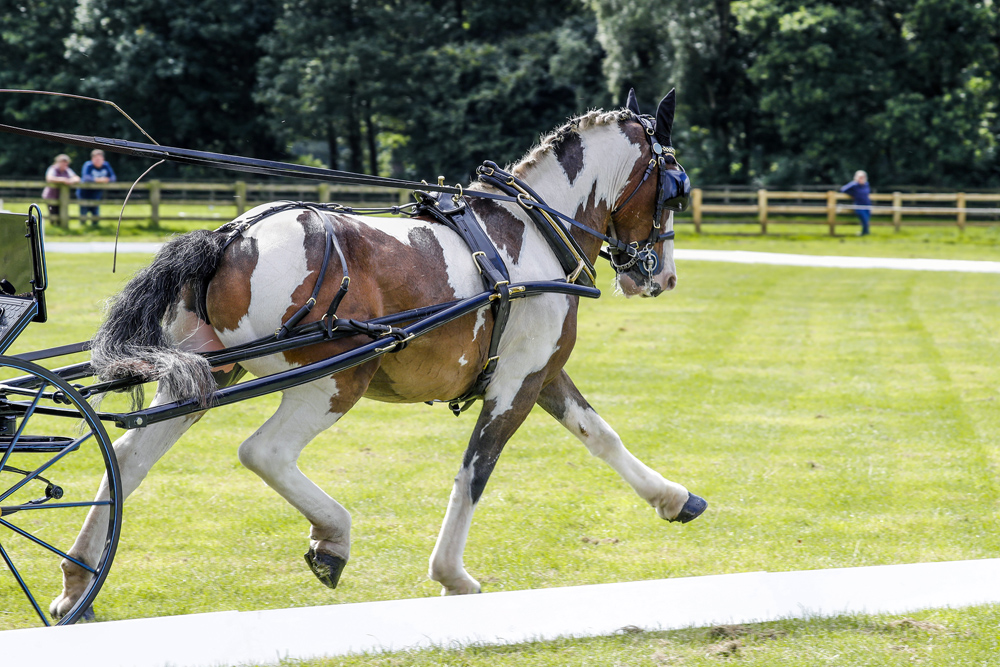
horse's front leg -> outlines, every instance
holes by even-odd
[[[558,377],[541,391],[538,404],[554,417],[585,444],[591,453],[601,459],[622,476],[644,500],[654,507],[661,518],[671,521],[689,522],[699,516],[708,507],[705,500],[689,492],[684,486],[668,480],[644,464],[626,449],[617,433],[597,414],[580,393],[566,372],[562,371]]]
[[[481,586],[464,568],[463,553],[474,512],[503,447],[529,413],[541,387],[541,373],[526,378],[517,388],[490,389],[484,400],[484,404],[454,483],[445,517],[429,562],[429,577],[443,585],[442,595],[450,595],[476,593],[481,592]],[[510,387],[507,383],[494,381],[493,386]]]

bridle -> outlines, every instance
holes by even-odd
[[[641,180],[623,202],[612,209],[608,236],[619,242],[609,245],[607,250],[610,264],[619,276],[637,265],[640,273],[648,278],[656,274],[661,260],[655,250],[655,245],[667,240],[674,240],[675,234],[673,230],[660,233],[661,228],[660,219],[664,209],[679,212],[687,207],[690,199],[691,183],[684,169],[676,159],[674,147],[661,145],[655,135],[656,127],[654,117],[632,113],[632,117],[641,124],[652,155]],[[655,167],[658,171],[656,205],[649,235],[640,250],[638,240],[625,245],[619,240],[615,225],[615,217],[631,200],[650,177]],[[626,256],[624,261],[619,261],[622,254]]]

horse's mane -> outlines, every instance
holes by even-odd
[[[628,118],[630,113],[621,109],[610,111],[605,111],[601,109],[594,109],[581,116],[571,119],[565,124],[548,134],[541,136],[537,144],[531,148],[525,156],[513,166],[508,166],[507,171],[518,177],[523,176],[525,171],[538,164],[541,158],[557,147],[572,133],[579,133],[593,127],[598,127],[620,122]]]

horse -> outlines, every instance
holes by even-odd
[[[139,375],[158,382],[152,405],[160,405],[234,383],[245,370],[261,377],[332,357],[357,345],[357,337],[327,341],[222,368],[210,368],[201,353],[240,345],[275,332],[312,298],[324,305],[335,298],[350,267],[350,287],[339,306],[339,316],[363,320],[481,294],[480,268],[465,242],[452,230],[427,216],[401,219],[330,214],[303,205],[268,215],[227,242],[227,234],[200,230],[172,238],[114,300],[92,344],[92,365],[101,379]],[[511,302],[493,376],[481,396],[482,406],[454,482],[439,534],[429,560],[429,575],[447,595],[478,593],[482,585],[463,566],[463,551],[477,505],[505,444],[537,403],[626,481],[664,520],[687,522],[701,514],[708,503],[639,461],[578,390],[564,368],[576,341],[579,296],[549,292]],[[510,170],[555,210],[570,214],[584,229],[562,223],[591,263],[598,258],[604,237],[635,248],[631,261],[613,261],[616,289],[628,297],[654,297],[674,289],[677,279],[673,255],[673,211],[664,205],[663,181],[683,173],[670,145],[675,102],[673,90],[660,102],[655,119],[640,114],[632,93],[626,107],[610,111],[594,110],[575,118],[544,137]],[[350,556],[351,515],[344,507],[305,476],[295,462],[308,443],[343,417],[362,398],[401,403],[448,401],[465,393],[488,362],[493,311],[485,306],[408,343],[406,347],[330,376],[284,390],[277,411],[238,448],[238,458],[310,522],[307,564],[322,583],[334,589]],[[545,238],[516,203],[470,196],[468,203],[508,268],[511,282],[567,278]],[[154,465],[204,412],[128,431],[114,442],[125,496],[135,490]],[[84,562],[93,563],[103,538],[97,527],[107,507],[93,507],[68,554]],[[57,619],[75,605],[90,574],[64,559],[62,592],[49,606]],[[324,255],[324,230],[333,227],[339,253]],[[235,219],[237,225],[268,213],[264,204]],[[490,193],[490,185],[469,185],[469,195]],[[319,321],[321,308],[314,310],[302,322]]]

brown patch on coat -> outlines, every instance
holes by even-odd
[[[449,302],[458,298],[449,284],[443,250],[434,233],[427,229],[412,230],[408,245],[379,230],[366,226],[349,216],[333,216],[333,222],[340,245],[345,255],[351,280],[348,292],[338,310],[337,316],[346,319],[367,320],[416,308]],[[355,382],[365,382],[364,395],[373,399],[392,402],[414,402],[438,399],[449,400],[462,394],[472,383],[485,360],[492,318],[488,313],[484,329],[473,335],[477,315],[473,312],[410,342],[404,350],[386,354],[361,373],[338,373],[338,386],[345,397],[352,397],[356,392]],[[326,233],[310,212],[298,219],[306,226],[305,251],[310,276],[297,287],[284,317],[289,318],[310,298],[323,261]],[[335,356],[371,341],[369,337],[360,335],[284,352],[284,358],[289,363],[303,365]],[[314,307],[301,323],[320,321],[340,287],[343,273],[336,251],[331,251],[329,264]],[[463,355],[467,362],[464,366],[458,361]]]
[[[251,293],[249,279],[257,266],[258,256],[257,239],[242,237],[235,241],[228,247],[219,263],[219,268],[210,283],[206,295],[206,305],[210,321],[216,330],[236,330],[241,319],[247,315],[250,303]]]
[[[584,160],[582,140],[577,132],[569,132],[561,137],[553,146],[554,153],[558,162],[567,176],[568,180],[571,186],[582,169]]]
[[[597,201],[596,181],[593,185],[587,201],[579,206],[574,215],[574,219],[594,229],[599,233],[606,234],[611,219],[609,204],[603,200]],[[591,262],[595,262],[603,242],[597,237],[579,230],[573,227],[571,233]]]
[[[483,199],[472,199],[470,203],[473,210],[482,223],[485,230],[498,249],[503,250],[514,263],[518,263],[524,238],[525,223],[510,212],[506,207],[495,201]]]

